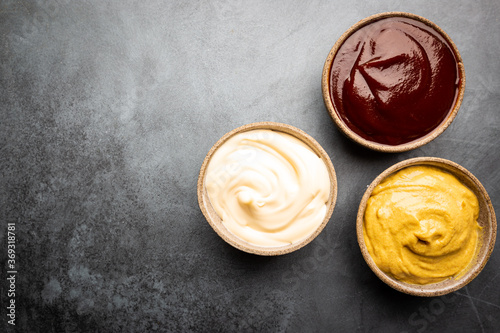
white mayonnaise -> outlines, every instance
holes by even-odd
[[[213,155],[208,166],[205,182],[210,202],[226,227],[239,238],[258,246],[281,246],[300,241],[306,238],[316,230],[325,218],[330,189],[330,180],[326,164],[307,145],[298,139],[282,132],[267,130],[252,130],[234,135],[217,149]]]

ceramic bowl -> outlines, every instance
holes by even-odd
[[[496,236],[497,224],[494,210],[488,194],[477,178],[466,169],[455,163],[444,159],[432,157],[421,157],[406,160],[392,166],[380,174],[369,186],[363,196],[359,207],[356,226],[358,242],[363,256],[366,262],[373,272],[384,282],[391,287],[404,293],[417,296],[435,296],[444,295],[463,287],[473,280],[481,271],[487,262],[494,247]],[[466,273],[457,278],[452,278],[436,283],[423,285],[406,283],[398,280],[387,274],[378,268],[368,251],[365,242],[363,231],[364,218],[367,202],[375,187],[382,182],[385,178],[398,171],[408,166],[425,165],[437,167],[453,175],[463,184],[473,191],[479,202],[479,210],[478,224],[482,227],[479,239],[475,258]]]
[[[438,137],[452,122],[456,116],[462,102],[465,89],[465,72],[463,62],[456,46],[448,35],[438,26],[429,20],[414,14],[399,12],[385,12],[368,17],[355,24],[351,27],[339,38],[330,51],[324,65],[322,76],[322,92],[325,105],[334,123],[343,134],[353,141],[363,146],[376,151],[392,153],[407,151],[423,146]],[[330,74],[335,57],[339,49],[348,38],[359,29],[376,21],[391,17],[402,17],[416,20],[430,27],[440,34],[447,41],[453,52],[457,63],[460,82],[458,88],[458,94],[454,106],[443,121],[433,130],[429,133],[415,140],[405,143],[397,145],[393,145],[383,144],[368,140],[362,137],[349,128],[338,114],[335,108],[330,91]]]
[[[259,122],[242,126],[233,130],[226,134],[211,148],[203,162],[198,179],[197,190],[200,209],[210,225],[221,238],[229,244],[236,248],[249,253],[265,256],[275,256],[290,253],[299,249],[312,241],[324,228],[328,222],[332,214],[336,202],[337,194],[337,181],[335,171],[332,163],[329,157],[322,147],[310,136],[303,131],[292,126],[286,124],[271,122]],[[211,204],[205,185],[206,172],[212,156],[217,150],[222,145],[230,138],[236,134],[257,129],[265,129],[282,132],[291,135],[305,143],[308,147],[320,157],[325,164],[327,168],[330,180],[330,194],[327,203],[327,213],[323,220],[317,229],[306,238],[301,241],[295,242],[288,245],[276,247],[265,247],[252,244],[238,237],[227,229]]]

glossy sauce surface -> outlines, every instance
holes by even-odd
[[[366,140],[389,145],[398,145],[412,141],[428,134],[440,124],[454,107],[458,94],[458,88],[460,81],[457,62],[451,47],[441,35],[430,27],[418,21],[402,17],[392,17],[376,21],[359,29],[345,40],[334,58],[330,74],[330,93],[337,113],[347,126]]]
[[[428,284],[459,276],[464,273],[476,253],[480,228],[477,221],[479,213],[479,204],[476,195],[452,175],[437,168],[429,166],[413,166],[401,170],[387,178],[376,187],[368,200],[364,218],[363,232],[366,246],[371,257],[381,270],[399,280],[415,284]]]
[[[327,203],[330,193],[330,178],[327,167],[321,158],[300,140],[286,133],[269,130],[253,130],[234,135],[221,145],[213,155],[208,166],[205,183],[210,201],[226,228],[241,239],[255,245],[269,247],[288,245],[302,240],[314,233],[324,220],[327,212]]]

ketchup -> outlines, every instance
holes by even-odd
[[[457,98],[460,81],[458,65],[453,51],[448,42],[436,31],[426,24],[409,18],[399,17],[391,17],[379,20],[362,27],[346,39],[339,49],[334,58],[330,74],[330,92],[336,112],[349,128],[366,140],[389,145],[400,145],[417,139],[431,132],[444,120],[454,107]]]

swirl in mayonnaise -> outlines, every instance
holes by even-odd
[[[228,230],[240,238],[252,244],[266,247],[281,246],[301,241],[313,233],[323,221],[327,212],[327,203],[330,193],[330,179],[326,164],[305,143],[286,133],[269,130],[252,130],[234,135],[216,150],[208,165],[205,184],[211,204]]]

